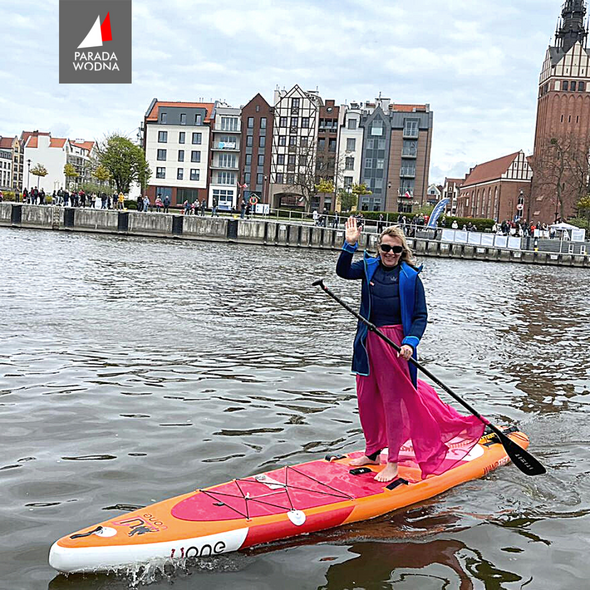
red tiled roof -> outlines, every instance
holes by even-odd
[[[389,109],[393,111],[404,112],[425,112],[427,109],[427,105],[400,104],[390,104]]]
[[[0,138],[0,148],[12,148],[12,143],[13,145],[14,138],[8,137],[4,137]]]
[[[463,183],[463,187],[493,180],[500,179],[502,176],[508,169],[520,152],[517,152],[512,154],[490,161],[477,165],[466,178]]]
[[[73,140],[71,143],[76,146],[87,150],[90,152],[95,144],[95,142],[93,141],[73,142]]]
[[[50,142],[49,147],[52,148],[52,147],[63,148],[67,140],[66,138],[50,138]]]
[[[30,135],[27,142],[25,147],[32,148],[38,148],[38,136],[36,135]]]
[[[204,103],[182,102],[171,102],[157,101],[149,114],[146,118],[147,121],[158,121],[158,112],[159,106],[177,107],[196,108],[202,108],[206,109],[207,114],[205,118],[204,122],[211,122],[211,114],[214,107],[214,103]]]
[[[450,184],[452,183],[457,184],[461,184],[464,180],[464,178],[447,178],[449,177],[445,178],[445,184]]]

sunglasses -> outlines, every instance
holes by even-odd
[[[391,251],[395,254],[399,254],[403,252],[403,247],[398,245],[394,246],[391,246],[387,244],[381,244],[379,247],[382,252],[387,253]]]

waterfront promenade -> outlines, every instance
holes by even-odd
[[[0,204],[0,226],[60,231],[106,233],[121,235],[226,242],[273,246],[339,250],[345,235],[342,229],[318,227],[310,224],[261,218],[245,219],[228,217],[188,216],[173,214],[79,208],[67,208],[52,206],[42,206],[5,202]],[[434,236],[432,231],[419,230],[414,237],[408,238],[410,245],[418,256],[451,258],[497,262],[512,262],[529,264],[582,267],[590,268],[590,256],[586,253],[588,245],[568,242],[564,252],[563,244],[556,240],[539,240],[536,250],[526,250],[527,240],[523,240],[521,248],[503,248],[446,242],[441,240],[441,231]],[[377,233],[365,232],[361,238],[360,249],[376,250]]]

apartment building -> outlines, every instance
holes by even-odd
[[[211,137],[211,127],[214,116],[215,103],[171,102],[160,101],[155,97],[144,116],[144,151],[152,173],[147,190],[148,197],[153,202],[158,195],[163,199],[168,195],[173,205],[181,205],[186,201],[192,202],[196,201],[209,200],[208,190],[209,152]]]
[[[23,142],[16,136],[12,137],[0,137],[0,149],[5,150],[9,150],[11,154],[11,175],[10,186],[5,188],[8,190],[21,192],[23,187],[23,174],[24,170],[23,155]]]
[[[362,113],[360,104],[352,102],[348,107],[344,106],[340,108],[343,113],[343,120],[340,127],[340,132],[338,158],[343,168],[342,175],[342,185],[345,190],[350,189],[353,184],[360,184],[361,174],[361,162],[363,146],[363,138],[364,130],[360,123]]]
[[[229,211],[238,209],[238,191],[241,125],[241,109],[231,107],[224,103],[215,102],[214,118],[212,122],[211,134],[210,179],[208,193],[208,206],[212,208],[216,206],[221,210]]]
[[[3,147],[0,141],[0,190],[13,190],[13,158],[12,147]]]
[[[253,196],[257,198],[260,203],[269,204],[270,194],[269,190],[271,174],[272,146],[273,130],[274,126],[273,109],[260,94],[256,94],[242,109],[242,129],[240,157],[240,180],[242,196],[247,202]]]
[[[316,177],[316,147],[318,135],[319,112],[323,102],[317,91],[304,91],[296,85],[288,91],[276,89],[274,95],[274,121],[272,135],[272,158],[269,202],[273,208],[285,207],[299,207],[305,204],[305,200],[312,196],[311,191],[304,189],[312,187]]]

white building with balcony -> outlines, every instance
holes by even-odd
[[[147,194],[152,203],[158,195],[163,199],[169,197],[172,205],[182,206],[185,201],[191,202],[208,200],[208,167],[212,117],[213,119],[215,103],[162,102],[154,98],[144,117],[144,147],[146,158],[152,173],[147,190]]]
[[[345,190],[351,189],[352,185],[360,183],[362,151],[363,149],[363,135],[364,129],[360,126],[361,112],[360,104],[355,103],[351,103],[350,106],[342,106],[341,109],[344,110],[344,118],[342,126],[340,128],[340,136],[338,160],[341,164],[343,169],[343,183]]]
[[[216,102],[211,130],[212,136],[211,143],[210,176],[208,200],[208,207],[217,207],[221,210],[230,211],[234,208],[238,209],[238,191],[241,124],[241,109],[231,107],[223,103]]]

